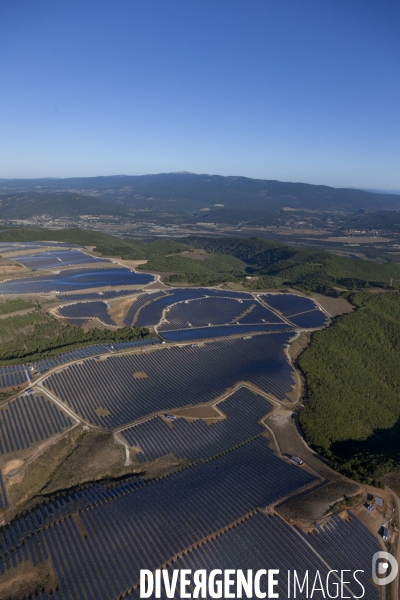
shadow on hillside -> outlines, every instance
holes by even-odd
[[[383,477],[387,472],[400,471],[400,419],[399,419],[392,428],[382,429],[376,429],[372,435],[365,440],[349,440],[334,443],[331,448],[332,452],[336,458],[333,460],[334,467],[338,469],[343,473],[353,478],[362,480],[364,476],[376,479]]]

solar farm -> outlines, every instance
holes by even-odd
[[[89,360],[69,366],[46,377],[43,382],[43,387],[90,424],[110,429],[122,426],[156,411],[210,402],[242,381],[250,382],[260,390],[270,394],[280,400],[284,400],[295,384],[293,370],[286,357],[284,350],[294,333],[290,332],[254,336],[249,339],[232,339],[224,341],[215,341],[196,347],[190,345],[165,347],[143,354],[111,356],[101,361]]]
[[[41,275],[10,280],[0,283],[0,294],[7,295],[18,295],[52,293],[60,293],[90,289],[90,288],[123,286],[127,285],[138,286],[146,285],[154,281],[154,277],[152,275],[133,272],[129,269],[117,268],[98,269],[83,268],[79,269],[71,269],[49,275]]]
[[[109,261],[105,259],[94,257],[78,250],[61,250],[59,251],[54,251],[40,252],[30,255],[14,256],[13,260],[32,270],[40,270],[73,265],[80,264],[104,263]]]
[[[89,320],[95,318],[104,324],[113,326],[115,325],[107,310],[108,306],[106,302],[100,301],[90,301],[86,302],[79,302],[59,307],[58,311],[60,315],[67,318],[70,323],[79,325],[85,323]]]
[[[4,394],[0,410],[0,598],[51,600],[115,600],[121,598],[139,598],[139,569],[207,569],[297,569],[302,578],[307,570],[326,576],[329,570],[365,569],[361,579],[367,600],[379,600],[379,592],[369,579],[371,555],[382,546],[354,510],[303,527],[285,517],[279,506],[325,486],[329,479],[316,458],[296,463],[283,449],[272,427],[274,418],[295,413],[301,382],[289,356],[290,344],[302,333],[328,326],[331,318],[315,300],[295,294],[239,291],[219,288],[175,288],[162,285],[155,275],[140,272],[85,253],[85,248],[47,242],[19,244],[0,244],[0,251],[31,270],[49,270],[41,275],[30,275],[0,282],[0,294],[7,296],[52,295],[51,311],[59,320],[80,327],[95,319],[108,329],[149,327],[153,336],[141,340],[91,344],[36,360],[0,366],[0,392]],[[42,487],[37,484],[46,469],[55,476]],[[286,432],[298,436],[289,418]],[[287,589],[279,588],[280,597],[287,598]],[[266,581],[261,580],[261,589],[267,591]]]

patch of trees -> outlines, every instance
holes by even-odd
[[[0,315],[2,315],[32,308],[36,306],[36,303],[30,301],[26,301],[18,298],[19,299],[10,300],[0,303]]]
[[[0,363],[4,365],[37,360],[77,348],[99,343],[113,343],[137,340],[151,337],[148,329],[127,327],[115,330],[99,329],[95,328],[86,332],[80,327],[65,325],[49,314],[38,310],[24,315],[19,315],[0,320]]]
[[[333,326],[313,335],[311,344],[300,357],[299,365],[307,379],[308,401],[300,416],[300,420],[307,442],[330,460],[336,469],[357,480],[371,478],[374,482],[390,471],[400,471],[400,301],[398,292],[373,294],[369,292],[353,293],[349,300],[358,308],[355,312],[339,317]]]

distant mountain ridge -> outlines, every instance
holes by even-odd
[[[87,195],[98,196],[110,205],[118,202],[127,206],[138,201],[151,201],[153,205],[172,203],[174,209],[187,212],[220,204],[230,208],[248,208],[254,210],[281,210],[285,208],[298,209],[354,212],[362,210],[400,210],[400,194],[369,191],[346,188],[334,188],[329,186],[246,178],[239,176],[223,176],[181,172],[134,176],[123,175],[58,179],[0,179],[0,196],[9,193],[32,192],[50,193],[64,191],[72,191]]]

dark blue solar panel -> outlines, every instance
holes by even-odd
[[[0,472],[0,509],[8,506],[8,502],[4,483],[1,471]]]
[[[278,315],[258,302],[251,302],[250,304],[251,310],[245,315],[239,319],[239,324],[254,324],[263,322],[268,323],[279,323],[283,324],[284,322]]]
[[[168,290],[168,295],[164,296],[145,306],[139,312],[136,323],[137,326],[153,326],[158,324],[161,318],[163,310],[170,305],[179,302],[189,300],[204,298],[210,296],[229,297],[232,293],[233,297],[240,298],[235,292],[204,288],[177,288],[175,289]],[[246,294],[246,298],[251,297],[250,295]]]
[[[9,402],[0,409],[0,454],[5,454],[25,449],[29,447],[36,442],[44,440],[61,431],[73,425],[72,419],[68,416],[57,406],[43,396],[23,395]]]
[[[133,302],[129,309],[125,318],[124,323],[127,326],[132,326],[136,324],[137,316],[141,308],[146,304],[152,302],[157,299],[165,295],[164,291],[156,291],[142,294],[137,297]]]
[[[326,314],[319,310],[314,310],[309,312],[289,317],[290,321],[291,321],[297,326],[303,328],[316,328],[325,326],[329,324],[329,319]]]
[[[105,262],[109,262],[107,259],[95,257],[89,255],[79,250],[57,250],[52,251],[35,253],[30,255],[13,256],[13,260],[32,270],[40,270],[50,268],[61,267],[78,264],[85,264]]]
[[[44,380],[44,385],[60,398],[74,411],[79,413],[87,420],[97,425],[112,428],[123,425],[154,412],[192,404],[208,402],[220,395],[240,381],[250,381],[262,390],[273,394],[280,399],[284,399],[294,386],[293,370],[283,350],[293,334],[288,332],[254,336],[250,339],[239,338],[208,343],[200,346],[182,346],[166,347],[145,353],[110,357],[104,361],[88,361],[70,366],[51,375]],[[109,416],[99,417],[96,410],[103,407],[109,411]]]
[[[63,316],[68,318],[70,317],[74,320],[80,318],[89,318],[91,319],[96,318],[105,324],[114,326],[115,324],[111,318],[107,310],[108,306],[107,303],[100,301],[96,301],[80,302],[59,307],[58,312]]]
[[[316,305],[312,299],[292,294],[263,294],[262,297],[264,301],[272,307],[280,311],[284,316],[288,316],[315,309]]]
[[[189,420],[182,418],[177,418],[173,421],[168,421],[159,415],[139,425],[123,430],[122,434],[131,446],[139,446],[147,460],[154,460],[160,457],[171,453],[180,458],[187,458],[192,461],[213,456],[231,448],[265,431],[265,429],[259,422],[274,406],[263,397],[255,394],[246,388],[241,388],[218,405],[218,409],[226,415],[225,420],[216,412],[216,418],[220,417],[220,421],[211,424],[206,420]]]
[[[20,365],[0,366],[0,389],[19,386],[31,381],[29,373],[29,367],[25,363]]]
[[[79,294],[58,295],[57,298],[62,301],[74,301],[97,300],[107,300],[125,296],[134,295],[132,294],[137,293],[137,290],[121,290],[119,291],[111,291],[95,292]]]
[[[26,539],[27,544],[40,544],[50,557],[56,571],[58,583],[66,600],[83,598],[80,590],[85,589],[84,597],[102,600],[118,597],[138,582],[140,568],[155,569],[189,546],[219,530],[260,506],[265,506],[316,479],[304,470],[292,466],[275,456],[266,439],[261,437],[213,461],[198,464],[171,476],[97,504],[79,514],[87,535],[82,536],[74,519],[64,519]],[[303,548],[300,537],[298,547]]]
[[[287,330],[290,326],[284,324],[280,325],[268,324],[262,324],[258,325],[229,325],[213,327],[193,328],[184,330],[168,331],[160,331],[161,337],[170,342],[186,341],[193,340],[210,339],[223,337],[227,337],[235,335],[243,335],[245,336],[251,333],[283,331]]]
[[[378,592],[375,587],[369,579],[371,567],[372,555],[381,550],[379,543],[374,534],[353,514],[349,512],[350,520],[346,522],[339,515],[334,515],[328,524],[323,527],[318,526],[313,530],[312,534],[306,535],[298,528],[299,534],[309,542],[324,560],[334,568],[339,569],[347,569],[351,571],[364,570],[363,584],[367,590],[364,597],[375,598]]]
[[[94,269],[80,268],[82,269],[66,270],[59,273],[47,276],[37,276],[11,280],[0,283],[0,294],[18,294],[47,293],[54,292],[58,293],[107,286],[136,285],[144,285],[154,281],[154,276],[147,274],[137,273],[124,268]]]
[[[51,248],[59,248],[63,249],[74,248],[79,248],[83,247],[78,245],[70,244],[59,242],[60,243],[48,241],[50,242],[0,242],[0,252],[12,252],[32,250],[38,249],[46,247]]]
[[[256,305],[256,301],[245,301],[238,299],[211,297],[180,302],[166,309],[165,320],[159,327],[159,331],[165,331],[177,329],[185,329],[188,327],[199,327],[211,325],[220,325],[235,322],[243,315]]]

